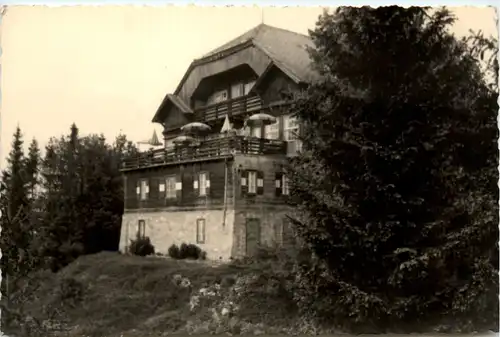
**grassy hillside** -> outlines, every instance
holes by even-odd
[[[44,325],[45,333],[58,333],[73,336],[160,336],[175,333],[273,333],[308,332],[306,327],[298,318],[296,307],[286,286],[286,278],[290,279],[291,272],[281,273],[275,262],[240,266],[234,265],[216,265],[209,262],[179,261],[163,258],[146,258],[109,253],[100,253],[80,258],[57,274],[46,273],[37,275],[37,282],[26,288],[21,300],[24,312]]]

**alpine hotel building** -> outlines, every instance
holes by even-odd
[[[290,102],[288,92],[299,90],[317,77],[316,73],[311,69],[309,56],[306,47],[313,44],[308,36],[262,24],[192,62],[174,93],[166,95],[151,121],[163,125],[164,148],[140,153],[137,157],[129,158],[123,165],[125,212],[123,216],[119,250],[126,251],[130,241],[138,235],[150,237],[156,251],[166,254],[171,244],[194,243],[207,252],[207,258],[224,260],[253,254],[259,245],[285,244],[291,237],[285,215],[289,210],[285,203],[289,191],[283,164],[301,148],[295,136],[299,131],[299,125],[289,112]]]

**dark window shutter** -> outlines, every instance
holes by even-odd
[[[257,171],[256,176],[256,194],[260,195],[264,194],[264,173],[261,171]]]
[[[150,190],[151,184],[150,179],[146,179],[146,199],[147,201],[150,197]]]
[[[241,173],[241,178],[240,183],[242,197],[248,194],[248,171],[244,170]]]
[[[283,188],[282,183],[283,173],[276,173],[275,178],[275,195],[278,197],[282,195],[282,192]]]
[[[183,188],[182,179],[182,175],[178,174],[176,176],[175,186],[176,192],[176,196],[177,200],[181,200],[182,198],[182,192]]]
[[[159,191],[159,187],[160,179],[156,177],[155,177],[150,180],[150,197],[153,199],[157,199],[158,197]]]

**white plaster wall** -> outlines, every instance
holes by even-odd
[[[145,220],[146,226],[146,236],[149,236],[156,251],[164,254],[168,254],[168,248],[173,244],[179,245],[183,242],[196,244],[207,253],[207,258],[215,260],[228,260],[231,256],[231,252],[233,244],[233,234],[234,214],[234,210],[227,210],[226,214],[225,225],[223,225],[223,210],[193,210],[189,211],[181,211],[133,212],[125,213],[122,218],[122,223],[120,243],[120,251],[125,252],[126,247],[135,236],[137,232],[139,220]],[[199,244],[196,241],[196,220],[199,218],[205,218],[205,244]]]

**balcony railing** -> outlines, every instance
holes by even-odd
[[[126,159],[123,163],[122,169],[127,170],[164,164],[188,162],[193,161],[222,158],[236,154],[263,155],[271,155],[286,154],[286,142],[278,140],[264,139],[253,137],[238,136],[234,135],[226,136],[222,136],[206,140],[200,140],[197,146],[185,146],[154,150],[141,153],[135,157]]]
[[[244,96],[228,100],[218,103],[207,106],[201,108],[195,109],[195,120],[202,122],[208,122],[219,119],[224,118],[227,114],[233,117],[247,113],[252,113],[256,112],[261,109],[262,105],[261,100],[258,96]]]

